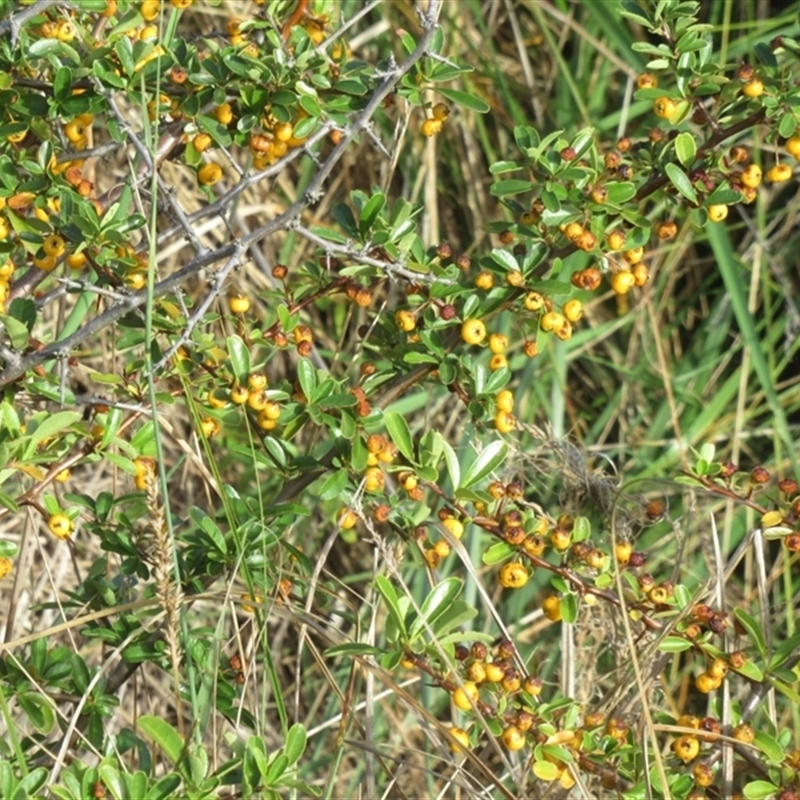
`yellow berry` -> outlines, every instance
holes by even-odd
[[[749,744],[752,743],[755,737],[755,732],[751,725],[745,723],[741,723],[734,728],[732,734],[733,738],[740,742]]]
[[[76,30],[74,25],[68,20],[63,20],[58,23],[56,29],[56,38],[63,42],[70,42],[74,40],[76,36]]]
[[[473,345],[478,345],[486,338],[486,328],[484,323],[480,319],[474,318],[466,320],[463,324],[461,330],[461,335],[462,339],[466,344]]]
[[[503,354],[508,347],[509,343],[508,337],[502,334],[494,333],[489,336],[488,345],[491,352],[495,354]]]
[[[75,270],[82,269],[87,264],[88,260],[85,251],[81,251],[81,252],[69,254],[66,258],[66,263],[69,268]]]
[[[523,273],[517,269],[512,269],[507,272],[505,278],[507,284],[515,288],[524,285],[525,279]]]
[[[726,675],[729,669],[728,662],[723,658],[715,658],[709,666],[707,672],[716,679],[723,679]]]
[[[662,119],[668,119],[676,112],[676,104],[670,97],[659,97],[654,103],[653,109],[656,116]]]
[[[395,315],[395,322],[402,332],[410,332],[414,330],[416,326],[416,320],[414,314],[407,310],[398,310]]]
[[[451,737],[455,740],[447,743],[452,753],[462,753],[470,747],[469,733],[462,728],[454,727],[449,730]]]
[[[644,253],[644,247],[638,247],[625,251],[623,255],[624,260],[630,265],[638,264],[642,260]]]
[[[339,527],[345,530],[349,530],[355,527],[358,518],[354,511],[348,508],[344,508],[339,511],[338,520]]]
[[[696,758],[699,753],[700,747],[699,741],[696,736],[684,735],[674,741],[672,745],[673,751],[679,759],[686,763]]]
[[[721,679],[718,679],[711,675],[707,672],[703,672],[696,677],[695,682],[695,686],[700,693],[707,694],[717,689],[721,684]]]
[[[236,314],[245,314],[249,309],[251,304],[249,298],[241,294],[236,294],[228,299],[229,308],[231,313]]]
[[[432,114],[435,120],[444,121],[449,116],[450,112],[450,108],[444,103],[441,102],[434,105],[432,109]]]
[[[494,277],[491,272],[484,270],[477,275],[475,279],[475,287],[484,291],[488,291],[493,287],[494,281]]]
[[[33,257],[33,265],[37,268],[43,271],[49,272],[56,268],[57,262],[56,258],[54,256],[46,255],[40,258],[38,257]]]
[[[612,251],[619,251],[623,249],[625,245],[626,239],[625,233],[620,230],[615,230],[609,232],[606,236],[606,241],[608,248]]]
[[[444,527],[448,530],[453,537],[457,539],[461,539],[464,532],[464,526],[462,522],[454,517],[447,517],[442,523]]]
[[[792,176],[792,168],[787,164],[777,164],[769,169],[766,176],[769,181],[773,183],[780,183],[788,181]]]
[[[139,9],[141,15],[145,21],[152,21],[158,16],[160,8],[160,0],[143,0]]]
[[[55,480],[62,483],[68,481],[71,475],[71,472],[67,467],[59,472],[55,476]]]
[[[629,542],[618,542],[615,546],[615,553],[618,563],[623,566],[629,563],[633,550],[633,545]]]
[[[583,309],[582,302],[577,299],[571,299],[565,303],[562,309],[563,314],[569,322],[576,322],[580,320],[583,314]]]
[[[74,525],[71,519],[65,513],[57,513],[50,516],[48,520],[48,528],[53,535],[60,539],[68,539],[74,529]]]
[[[657,77],[651,73],[646,72],[641,74],[637,78],[637,87],[640,89],[652,89],[657,88],[658,84]]]
[[[791,155],[796,157],[800,155],[800,136],[793,136],[792,138],[788,139],[785,145],[787,152]]]
[[[277,123],[273,128],[273,134],[276,140],[280,142],[288,142],[292,137],[293,131],[293,127],[291,123],[286,122],[284,123]]]
[[[650,277],[650,270],[648,269],[646,264],[637,264],[633,269],[633,281],[636,286],[644,286]]]
[[[473,682],[467,681],[461,686],[456,688],[453,693],[453,702],[459,710],[466,712],[471,711],[478,699],[479,693],[477,685]]]
[[[523,302],[526,310],[535,312],[541,310],[545,303],[545,298],[538,292],[531,291],[526,294]]]
[[[220,165],[214,162],[209,162],[202,165],[198,171],[197,175],[199,183],[202,185],[210,186],[218,182],[222,176],[222,169]]]
[[[574,242],[577,241],[584,231],[583,227],[578,222],[570,222],[564,230],[565,235],[569,240]]]
[[[445,558],[450,554],[451,550],[449,543],[444,540],[439,540],[434,544],[433,549],[439,558],[440,561]]]
[[[724,204],[711,204],[707,210],[709,220],[713,222],[719,222],[724,220],[728,215],[728,206]]]
[[[247,379],[248,388],[253,391],[261,391],[267,388],[268,382],[267,376],[263,373],[251,373]]]
[[[498,579],[501,586],[514,589],[520,588],[528,582],[530,576],[526,567],[519,562],[509,562],[502,566],[498,574]]]
[[[381,491],[384,487],[385,481],[385,476],[379,467],[375,466],[367,469],[364,474],[364,485],[367,492],[373,493]]]
[[[431,137],[439,133],[442,128],[442,120],[434,118],[426,118],[421,126],[421,133],[426,137]]]
[[[210,438],[218,434],[220,430],[220,424],[216,419],[209,417],[201,419],[200,425],[202,433],[206,438]]]
[[[496,394],[495,405],[497,411],[502,411],[510,414],[513,410],[514,402],[514,396],[511,390],[505,389]]]
[[[248,401],[249,395],[249,391],[246,387],[239,384],[236,384],[230,388],[230,400],[236,405],[243,405]]]
[[[13,562],[9,559],[5,557],[0,557],[0,581],[12,572],[13,566]]]
[[[212,145],[213,141],[212,137],[208,133],[202,132],[197,134],[196,134],[192,140],[192,144],[195,150],[200,153],[204,152]]]
[[[505,354],[500,353],[498,354],[493,354],[491,358],[489,363],[489,367],[492,372],[508,367],[508,360]]]
[[[522,749],[526,744],[526,739],[525,735],[520,729],[513,725],[506,728],[501,735],[501,739],[504,746],[511,751],[517,751]]]
[[[516,428],[516,421],[514,417],[510,412],[498,411],[494,419],[495,428],[501,433],[509,433]]]
[[[231,123],[233,119],[233,112],[231,104],[226,102],[222,104],[215,109],[214,114],[218,122],[223,125],[227,125]]]
[[[253,409],[253,411],[263,411],[266,407],[269,401],[269,397],[264,389],[251,389],[247,395],[247,407]]]
[[[559,312],[551,311],[543,315],[540,322],[540,326],[543,331],[548,332],[556,331],[563,327],[565,319]]]
[[[760,97],[764,91],[764,85],[759,79],[753,78],[744,84],[742,88],[742,93],[747,97],[752,99]]]
[[[562,619],[561,599],[556,595],[549,595],[542,603],[542,610],[546,618],[556,622]]]
[[[42,247],[46,255],[56,258],[62,255],[65,249],[65,240],[60,235],[52,234],[45,238]]]
[[[741,182],[745,187],[754,189],[758,187],[762,180],[762,171],[761,167],[755,164],[751,164],[742,171],[741,178]]]
[[[207,401],[210,406],[215,409],[222,409],[228,404],[228,397],[223,395],[218,389],[210,389],[207,395]]]
[[[619,295],[625,295],[632,289],[635,284],[635,279],[631,271],[621,270],[611,276],[610,281],[612,290]]]

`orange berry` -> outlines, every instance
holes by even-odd
[[[640,89],[653,89],[658,87],[658,83],[657,77],[651,73],[646,72],[641,74],[637,78],[637,87]]]
[[[198,181],[201,185],[210,186],[218,182],[222,176],[222,169],[220,165],[214,162],[209,162],[202,165],[197,173]]]

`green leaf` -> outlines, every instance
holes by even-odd
[[[800,645],[800,633],[795,633],[780,644],[773,654],[769,661],[769,671],[777,669],[783,665],[796,650]]]
[[[511,253],[503,249],[498,248],[494,248],[491,252],[490,256],[495,263],[509,271],[519,271],[519,265],[515,256]]]
[[[487,102],[472,94],[462,91],[438,87],[436,91],[449,100],[463,108],[479,113],[484,114],[489,112],[491,107]]]
[[[143,715],[138,720],[138,725],[142,732],[156,743],[173,764],[178,762],[183,751],[184,743],[177,731],[165,720],[159,717],[148,715]]]
[[[458,489],[461,490],[471,487],[488,475],[498,467],[505,461],[508,449],[507,444],[501,440],[495,440],[488,445],[477,457],[467,470]]]
[[[378,575],[373,582],[374,587],[382,597],[397,629],[403,634],[403,638],[407,638],[407,632],[405,624],[405,617],[400,608],[398,595],[395,588],[388,579],[383,575]]]
[[[459,485],[460,479],[460,467],[458,459],[454,450],[450,444],[441,437],[442,452],[444,456],[447,469],[451,484],[454,489]]]
[[[344,203],[339,203],[334,206],[333,211],[334,217],[344,232],[351,236],[357,237],[359,232],[353,213],[349,206]]]
[[[769,760],[777,764],[781,763],[785,756],[784,749],[775,738],[760,730],[755,733],[755,737],[753,743]]]
[[[435,586],[422,604],[420,616],[414,622],[411,628],[409,636],[413,641],[424,632],[426,624],[433,627],[435,620],[445,612],[462,590],[463,584],[459,578],[449,577]]]
[[[632,199],[636,194],[636,186],[631,182],[623,182],[615,183],[616,182],[605,185],[608,192],[607,201],[609,203],[617,205],[625,203]]]
[[[300,386],[306,398],[311,401],[317,385],[317,377],[316,370],[310,360],[305,358],[299,360],[297,366],[297,375]]]
[[[290,767],[298,762],[305,751],[308,738],[305,727],[298,722],[291,727],[286,735],[286,743],[284,747],[284,751],[289,762]]]
[[[748,659],[741,668],[735,670],[736,673],[756,682],[760,682],[764,680],[764,672],[753,662]]]
[[[319,491],[319,496],[321,500],[328,501],[341,496],[349,481],[349,475],[347,469],[340,469],[328,476],[321,485]]]
[[[482,562],[490,566],[506,560],[517,551],[517,548],[506,542],[497,542],[489,547],[482,555]]]
[[[578,616],[579,600],[578,595],[571,592],[564,594],[561,600],[561,610],[563,622],[571,624],[574,623]]]
[[[698,200],[696,192],[687,175],[677,164],[670,162],[665,166],[665,171],[670,181],[681,194],[692,203],[698,204]]]
[[[756,646],[763,659],[766,659],[766,642],[760,623],[741,608],[734,609],[734,615],[741,626],[745,628],[752,641]]]
[[[62,411],[50,415],[43,419],[36,429],[31,433],[31,442],[37,445],[46,439],[59,433],[75,423],[81,419],[81,413],[73,411]]]
[[[767,781],[757,780],[746,784],[743,788],[744,797],[748,800],[764,800],[776,794],[779,787]]]
[[[29,339],[29,331],[25,324],[16,319],[12,316],[5,314],[0,314],[0,324],[2,324],[8,336],[12,348],[16,350],[22,350],[28,345]]]
[[[46,736],[53,730],[56,722],[55,713],[51,703],[46,697],[35,692],[19,692],[16,696],[19,704],[25,713],[31,724],[39,733]]]
[[[410,431],[405,419],[402,415],[395,411],[388,411],[384,413],[384,421],[388,433],[392,441],[398,448],[401,454],[411,463],[415,463],[414,449]]]
[[[692,644],[688,640],[682,637],[674,636],[667,636],[658,644],[658,649],[663,652],[672,652],[670,653],[681,652],[692,648]]]
[[[230,335],[227,340],[227,345],[232,371],[239,383],[245,384],[250,373],[250,356],[249,349],[240,336],[236,335]]]
[[[146,795],[145,800],[166,800],[173,797],[175,792],[182,782],[181,777],[175,773],[170,773],[157,781],[151,788]]]
[[[362,236],[366,237],[378,217],[386,204],[386,196],[382,193],[378,192],[370,198],[361,210],[359,224],[359,226]]]
[[[697,149],[696,141],[693,135],[687,132],[682,132],[676,137],[675,144],[676,153],[680,162],[687,168],[694,162]]]
[[[508,179],[499,181],[491,186],[490,190],[490,194],[496,197],[501,197],[513,195],[531,191],[534,187],[533,182],[516,179]]]

